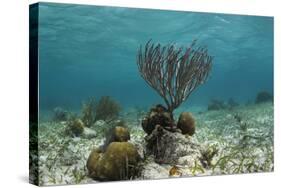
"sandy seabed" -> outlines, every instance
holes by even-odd
[[[196,133],[188,139],[206,149],[214,148],[218,151],[211,161],[211,165],[207,166],[201,165],[198,159],[191,160],[185,165],[184,163],[177,165],[177,170],[181,172],[176,176],[199,176],[246,173],[265,172],[272,172],[274,169],[274,158],[273,137],[274,133],[273,112],[273,103],[264,103],[234,107],[232,110],[222,110],[199,112],[194,112],[193,115],[196,120]],[[89,155],[93,148],[103,145],[105,138],[104,133],[104,129],[107,125],[100,121],[91,128],[97,132],[96,138],[71,137],[65,135],[65,130],[66,126],[65,122],[41,122],[39,126],[38,142],[39,156],[31,156],[38,159],[38,170],[39,185],[79,184],[97,182],[89,177],[86,165]],[[130,142],[138,146],[141,151],[145,146],[144,138],[146,135],[141,126],[141,111],[134,109],[127,111],[123,116],[130,130],[131,137]],[[136,179],[150,179],[167,178],[171,177],[170,171],[176,165],[162,164],[155,163],[152,157],[145,157],[142,175]],[[234,116],[240,115],[243,123],[238,123]],[[177,111],[186,111],[183,107]],[[175,116],[180,115],[176,113]]]

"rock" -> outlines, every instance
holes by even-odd
[[[195,122],[194,118],[193,118],[191,113],[187,112],[182,112],[179,117],[178,124],[177,122],[177,126],[182,132],[182,134],[187,134],[191,136],[195,133]]]
[[[76,137],[72,138],[72,141],[76,143],[78,143],[82,140],[81,139],[80,137]]]
[[[150,111],[147,115],[142,121],[142,127],[144,131],[148,134],[151,134],[154,129],[155,129],[156,125],[159,125],[163,127],[168,130],[173,131],[176,129],[176,126],[174,122],[172,113],[167,110],[164,106],[160,105],[156,105],[156,106],[150,109]]]
[[[138,162],[140,161],[140,157],[138,154],[137,150],[134,145],[128,142],[113,142],[109,144],[104,153],[103,153],[98,149],[94,149],[91,153],[88,159],[87,163],[87,167],[90,177],[96,180],[102,181],[106,181],[127,180],[136,177],[138,170]]]
[[[166,168],[154,162],[151,162],[147,164],[143,167],[141,174],[142,179],[155,179],[168,178],[169,176],[169,169]]]
[[[273,95],[266,91],[262,91],[258,93],[256,97],[255,102],[257,104],[267,102],[272,102],[273,100]]]
[[[82,137],[89,139],[96,137],[97,135],[96,131],[90,128],[86,127],[84,127],[84,130],[82,134]]]
[[[93,125],[93,127],[98,128],[102,127],[106,125],[106,122],[103,120],[100,120],[96,121]]]
[[[145,141],[146,139],[146,153],[149,155],[153,155],[156,162],[160,164],[169,164],[174,165],[178,164],[181,157],[188,156],[191,158],[198,159],[202,156],[201,155],[200,151],[201,147],[200,145],[193,142],[182,134],[177,132],[171,132],[166,130],[160,126],[158,125],[153,131],[150,135],[146,136]]]
[[[194,159],[194,155],[188,155],[181,157],[178,159],[178,163],[176,164],[180,165],[187,166],[191,168],[194,166],[195,162],[200,156],[200,155],[198,152],[199,156],[198,154]]]
[[[75,153],[77,152],[79,148],[78,149],[77,145],[75,145],[71,143],[70,143],[67,148],[70,152]],[[67,151],[66,149],[65,151]]]

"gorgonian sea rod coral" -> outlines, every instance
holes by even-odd
[[[172,43],[162,47],[161,44],[153,44],[150,39],[145,45],[144,49],[140,46],[137,56],[137,63],[139,71],[143,79],[162,97],[166,104],[168,111],[172,113],[181,103],[185,101],[196,88],[201,84],[205,83],[209,75],[212,65],[213,57],[209,55],[206,47],[200,46],[196,46],[196,40],[194,40],[190,46],[186,48],[182,47],[176,48]]]

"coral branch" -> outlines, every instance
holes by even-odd
[[[153,44],[150,39],[146,44],[143,51],[142,45],[140,46],[137,57],[137,63],[139,71],[143,79],[162,97],[166,104],[169,111],[171,112],[187,99],[192,92],[201,84],[205,83],[209,75],[211,69],[213,57],[209,56],[207,48],[202,46],[196,47],[196,39],[188,48],[184,49],[183,47],[177,48],[173,45],[162,46],[159,44]]]

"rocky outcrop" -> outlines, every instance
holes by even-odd
[[[90,139],[96,137],[97,135],[96,131],[90,128],[86,127],[85,126],[83,132],[81,136],[84,138]]]
[[[151,134],[154,129],[155,129],[156,125],[160,125],[167,130],[174,132],[176,131],[176,125],[174,121],[172,113],[167,110],[164,106],[160,105],[156,105],[155,107],[152,107],[147,115],[142,121],[142,127],[144,131],[148,134]]]
[[[193,159],[199,159],[201,156],[200,150],[201,146],[200,145],[195,143],[190,139],[181,133],[175,132],[174,133],[166,130],[158,124],[154,130],[153,130],[151,134],[145,137],[146,143],[146,153],[149,155],[153,155],[156,162],[160,164],[177,164],[182,163],[182,158],[188,156],[188,158]]]
[[[143,168],[140,175],[141,179],[153,179],[168,178],[169,176],[169,168],[168,166],[164,166],[157,163],[153,162],[153,160],[149,162],[147,162],[147,163]]]

